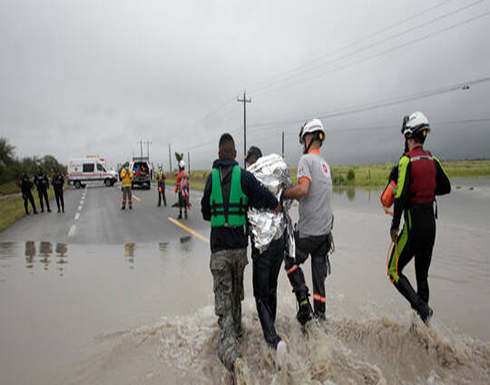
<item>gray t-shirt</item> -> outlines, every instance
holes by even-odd
[[[301,237],[324,235],[329,233],[332,229],[333,215],[331,206],[332,190],[332,184],[330,168],[326,161],[318,150],[317,152],[306,154],[301,157],[298,164],[298,182],[306,177],[310,182],[308,194],[299,201],[299,218],[298,227]]]

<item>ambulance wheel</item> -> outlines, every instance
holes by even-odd
[[[81,182],[79,181],[75,181],[74,184],[75,188],[78,189],[81,187]]]
[[[104,182],[106,187],[110,187],[111,185],[111,180],[109,179],[105,179],[105,180]]]

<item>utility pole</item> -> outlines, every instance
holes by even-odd
[[[246,166],[246,122],[246,103],[251,103],[251,99],[246,100],[246,91],[244,91],[243,95],[243,99],[236,98],[238,102],[243,102],[244,110],[244,169]]]
[[[188,152],[188,172],[190,176],[191,167],[190,158],[190,152]]]
[[[282,155],[283,160],[284,158],[284,154],[285,156],[284,149],[284,131],[282,131],[282,153],[281,151]]]
[[[172,160],[171,155],[171,144],[169,144],[169,172],[172,173],[172,163],[171,158]]]
[[[143,157],[143,142],[140,138],[140,141],[136,142],[140,144],[140,155],[141,153],[140,157]]]
[[[149,162],[150,156],[150,149],[149,151],[150,146],[152,143],[152,141],[147,141],[145,142],[147,145],[147,152],[148,160]]]

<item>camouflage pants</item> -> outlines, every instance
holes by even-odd
[[[244,298],[243,276],[245,267],[248,263],[246,251],[246,247],[242,249],[236,249],[222,250],[211,254],[210,265],[210,269],[212,273],[214,282],[213,289],[215,296],[215,313],[218,317],[218,322],[220,329],[218,348],[218,357],[228,370],[233,371],[235,361],[240,355],[238,348],[243,335],[243,329],[241,321],[241,302]]]

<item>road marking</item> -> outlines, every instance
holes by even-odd
[[[76,225],[73,224],[70,229],[68,235],[70,237],[74,236],[76,229]]]
[[[180,227],[184,230],[188,232],[201,240],[206,243],[209,243],[209,239],[191,229],[184,225],[179,222],[173,218],[172,217],[168,217],[168,220]]]
[[[79,205],[78,207],[78,211],[81,211],[82,207],[82,205]]]
[[[78,220],[80,216],[80,213],[77,213],[74,218],[74,220]]]
[[[132,194],[132,198],[133,197],[139,202],[142,200],[134,194]]]

